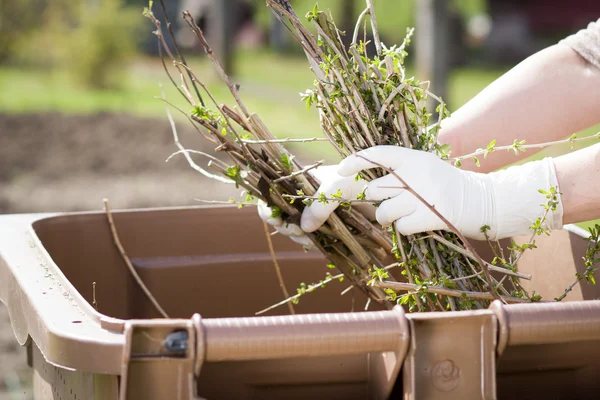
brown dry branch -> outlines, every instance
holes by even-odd
[[[379,287],[405,292],[409,292],[413,291],[417,293],[420,291],[426,291],[427,293],[431,293],[460,298],[465,296],[472,299],[485,300],[493,300],[497,298],[492,293],[473,292],[450,289],[440,286],[431,286],[423,287],[418,285],[407,283],[382,281],[384,282],[375,283]],[[528,299],[506,296],[497,296],[505,303],[525,303],[530,301]]]
[[[280,267],[277,259],[269,231],[268,224],[265,222],[263,222],[263,226],[267,242],[272,259],[280,287],[283,295],[286,299],[290,297],[288,291],[284,282]],[[287,303],[290,314],[295,314],[295,312],[292,302]]]
[[[259,151],[255,150],[241,140],[240,136],[234,134],[234,140],[222,137],[222,133],[213,126],[215,121],[196,116],[195,121],[206,127],[209,132],[220,137],[222,151],[226,151],[230,155],[236,155],[231,159],[237,163],[229,172],[235,176],[236,183],[244,187],[254,196],[266,201],[270,205],[275,206],[290,217],[299,218],[300,212],[299,207],[290,205],[279,193],[282,189],[287,189],[288,193],[297,193],[299,189],[306,193],[315,193],[318,183],[310,176],[298,175],[294,182],[273,181],[298,171],[302,170],[291,154],[276,142],[277,140],[255,114],[250,115],[247,111],[243,115],[235,114],[235,118],[230,118],[233,111],[227,108],[217,106],[221,116],[226,119],[225,131],[234,130],[230,123],[229,119],[239,122],[240,127],[252,136],[252,140],[266,141]],[[358,241],[359,237],[355,236],[337,216],[333,215],[330,219],[329,227],[325,227],[321,232],[331,228],[336,238],[321,238],[317,240],[317,236],[324,236],[322,232],[312,235],[315,242],[323,241],[325,246],[330,246],[334,242],[341,241],[355,256],[357,265],[361,265],[361,270],[368,269],[369,255]],[[224,73],[199,29],[189,14],[183,16],[204,45],[207,53],[233,95],[238,105],[242,110],[247,110],[237,94],[237,88]],[[380,299],[385,299],[383,293],[377,288],[369,288],[364,284],[360,287],[365,293],[374,295]],[[330,261],[339,263],[342,270],[346,264],[339,255],[340,251],[336,250],[329,253]],[[356,272],[346,265],[346,272],[352,281]],[[359,221],[365,217],[351,214],[352,218]],[[246,161],[251,161],[252,169],[248,170]],[[245,177],[236,174],[244,168]],[[253,156],[250,160],[243,157],[244,153]],[[194,76],[202,88],[206,87]],[[285,188],[273,188],[276,184]],[[290,172],[284,176],[281,172]],[[252,186],[248,185],[249,181],[253,182]],[[220,170],[226,174],[227,170]],[[323,248],[321,244],[317,243],[319,247]],[[342,254],[348,250],[341,250]]]
[[[428,232],[404,237],[369,220],[351,205],[358,202],[369,204],[364,198],[345,199],[340,196],[324,196],[316,193],[320,183],[310,172],[322,162],[302,166],[284,146],[288,143],[319,141],[323,138],[295,139],[278,139],[260,119],[245,106],[239,94],[240,87],[226,74],[201,30],[187,11],[182,16],[199,41],[217,73],[233,97],[235,108],[219,103],[197,75],[167,47],[160,25],[149,9],[144,13],[155,25],[159,43],[178,71],[181,83],[178,87],[193,110],[188,116],[202,135],[216,146],[213,152],[227,154],[226,163],[207,153],[197,153],[209,160],[207,167],[212,173],[191,160],[190,155],[195,152],[184,147],[179,140],[173,120],[168,113],[178,151],[199,172],[233,183],[245,192],[247,198],[235,204],[242,206],[262,200],[287,223],[298,223],[303,209],[312,202],[339,202],[340,206],[318,231],[306,234],[317,249],[323,253],[341,274],[326,277],[327,282],[342,276],[373,301],[386,308],[392,308],[398,301],[396,291],[408,292],[400,301],[411,309],[425,310],[484,308],[494,297],[513,302],[524,301],[504,287],[505,279],[497,280],[489,273],[490,269],[501,272],[514,283],[531,277],[504,266],[492,265],[482,260],[473,247],[448,221],[414,191],[409,190],[446,223],[451,231]],[[406,38],[400,46],[387,47],[380,41],[372,0],[366,0],[366,7],[358,19],[350,48],[343,44],[342,35],[330,14],[314,9],[306,15],[309,23],[317,34],[313,34],[298,17],[287,0],[267,0],[267,4],[302,47],[315,78],[314,87],[303,94],[303,101],[318,108],[322,131],[341,158],[376,145],[396,145],[437,154],[446,159],[449,151],[438,143],[437,136],[442,120],[448,113],[442,100],[429,92],[429,83],[406,77],[404,63],[413,30],[408,30]],[[369,181],[393,172],[381,166],[360,173],[358,179]],[[374,38],[376,53],[368,56],[366,39],[359,41],[362,21],[365,39],[368,21]],[[425,108],[429,97],[439,102],[437,123],[430,123],[431,113]],[[202,90],[212,105],[205,105],[199,95],[196,100],[188,89],[193,86]],[[262,312],[298,299],[299,295],[290,296]],[[398,275],[386,267],[395,257]],[[282,278],[278,275],[281,288],[285,289]],[[409,280],[399,284],[396,279]]]
[[[149,290],[135,269],[120,240],[109,205],[108,198],[103,200],[105,212],[114,243],[127,267],[137,284],[151,302],[154,307],[163,318],[169,318],[169,316]]]
[[[92,304],[95,310],[98,311],[98,304],[96,298],[96,282],[93,282],[92,285]]]

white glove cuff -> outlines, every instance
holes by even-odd
[[[560,192],[554,164],[552,158],[546,158],[539,161],[530,162],[519,166],[514,166],[502,171],[495,172],[488,175],[493,184],[495,208],[495,223],[491,226],[490,237],[494,239],[498,239],[515,236],[525,235],[532,232],[531,225],[544,214],[543,205],[547,204],[548,200],[545,195],[539,192],[540,189],[547,191],[553,186]],[[546,216],[546,227],[551,230],[561,229],[563,213],[562,203],[559,194],[557,207],[554,213],[550,210]]]

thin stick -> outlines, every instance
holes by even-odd
[[[267,242],[277,276],[282,293],[285,299],[290,297],[284,282],[280,268],[278,263],[269,231],[267,223],[263,221],[263,225]],[[292,302],[287,303],[290,314],[295,314],[295,312]]]
[[[305,293],[311,292],[318,288],[344,276],[344,273],[333,276],[329,276],[321,282],[311,285],[307,286]],[[265,313],[273,309],[283,305],[299,298],[304,294],[299,293],[286,299],[276,304],[274,304],[262,310],[255,313],[255,315],[260,315]]]
[[[164,0],[160,0],[160,3],[164,18],[167,25],[167,29],[171,38],[177,54],[183,64],[187,66],[187,62],[178,45],[174,34],[172,29],[172,25],[169,19],[167,14],[165,5]],[[205,106],[203,99],[196,85],[192,80],[192,84],[195,90],[197,96],[202,106]],[[191,80],[192,78],[190,73],[188,70],[188,76]]]
[[[238,85],[234,85],[216,57],[212,49],[206,40],[201,30],[190,13],[187,9],[183,14],[183,17],[201,43],[207,55],[210,59],[215,67],[221,79],[228,87],[232,95],[246,118],[250,118],[250,114],[239,96],[238,89]],[[183,67],[193,74],[187,65]]]
[[[305,143],[318,141],[329,142],[329,139],[325,138],[320,138],[314,137],[312,138],[303,139],[299,138],[290,138],[276,139],[262,140],[242,139],[241,142],[248,144],[255,144],[278,143]]]
[[[407,257],[401,237],[397,231],[394,226],[395,231],[397,244],[401,254],[402,259],[406,273],[409,283],[414,284],[414,280],[410,270],[409,264],[408,262],[409,256]],[[420,298],[418,296],[414,296],[415,303],[420,311],[424,309],[423,305]]]
[[[357,20],[353,34],[353,39],[351,44],[356,45],[360,28],[360,24],[365,16],[370,12],[369,8],[367,7],[362,11]]]
[[[290,199],[300,199],[304,200],[323,201],[334,201],[342,203],[368,203],[372,204],[379,203],[379,201],[364,199],[361,200],[357,199],[349,199],[335,198],[321,197],[309,196],[293,195],[283,194],[282,197]]]
[[[366,0],[367,5],[369,9],[369,15],[371,23],[373,38],[374,36],[374,41],[376,48],[377,56],[381,56],[382,51],[382,47],[375,15],[374,8],[372,0]]]
[[[563,300],[573,289],[583,278],[579,278],[579,277],[570,285],[569,285],[561,295],[554,300],[558,302],[559,302]]]
[[[278,178],[274,180],[273,179],[273,183],[277,183],[283,181],[288,180],[302,174],[304,174],[311,170],[320,166],[325,162],[322,160],[315,163],[295,172],[289,175]]]
[[[109,205],[108,199],[103,199],[105,211],[112,235],[114,243],[127,267],[138,285],[142,290],[158,312],[165,318],[169,318],[169,316],[161,306],[144,283],[133,266],[120,241]]]
[[[199,202],[209,204],[216,204],[231,205],[252,206],[256,206],[256,204],[254,203],[232,201],[212,200],[208,200],[196,198],[192,200]]]
[[[402,83],[394,89],[390,94],[386,100],[385,100],[378,116],[378,118],[381,122],[383,120],[385,112],[388,111],[388,107],[394,98],[406,87],[406,83]]]
[[[439,235],[433,232],[428,232],[430,237],[443,244],[453,250],[458,252],[463,255],[477,261],[476,257],[468,251],[447,240]],[[489,263],[486,263],[487,267],[492,270],[508,275],[517,277],[522,279],[531,280],[532,278],[531,274],[526,274],[512,271],[506,268],[499,267]],[[428,237],[422,237],[424,238],[419,238],[420,240]]]
[[[354,286],[350,285],[352,286],[350,286],[343,290],[340,294],[342,296],[344,295],[354,288]]]
[[[182,153],[186,159],[188,163],[192,168],[206,177],[219,181],[223,183],[235,183],[233,180],[209,173],[194,162],[189,154],[189,151],[183,146],[179,140],[179,136],[176,127],[175,123],[166,102],[164,91],[161,86],[162,97],[165,102],[165,108],[166,112],[171,128],[174,141],[176,146]]]
[[[492,295],[492,293],[486,292],[463,291],[439,286],[427,286],[424,292],[437,294],[452,297],[462,297],[466,295],[469,298],[479,300],[492,300],[496,299],[496,296],[501,297],[506,303],[526,303],[531,302],[527,299],[517,298],[516,297]],[[375,285],[385,289],[390,289],[400,291],[417,291],[421,288],[419,285],[407,283],[386,281],[374,282]]]
[[[573,143],[595,139],[600,139],[600,132],[593,135],[577,138],[570,137],[566,139],[554,141],[535,144],[528,144],[518,145],[518,149],[542,149],[550,146],[569,143]],[[483,155],[490,152],[486,149],[479,149],[474,152],[469,154],[452,158],[452,160],[462,160],[471,158],[476,156]],[[495,146],[493,151],[512,150],[516,149],[514,143],[513,145],[499,146]]]
[[[191,118],[189,114],[184,111],[180,108],[175,105],[171,102],[162,97],[154,96],[154,98],[162,101],[166,104],[173,108],[186,117],[186,118],[195,129],[198,133],[199,133],[206,139],[210,141],[215,144],[220,144],[214,138],[210,136],[205,132],[204,132],[195,124],[193,119]]]
[[[201,151],[188,149],[184,149],[173,153],[164,161],[168,163],[171,159],[177,155],[187,153],[196,154],[204,156],[208,158],[214,162],[218,163],[222,166],[227,167],[229,166],[223,162],[215,157],[211,155]]]
[[[98,311],[98,304],[96,298],[96,282],[93,282],[92,289],[93,289],[92,298],[92,304],[96,311]]]

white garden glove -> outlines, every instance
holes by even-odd
[[[278,233],[287,236],[292,240],[308,249],[313,248],[313,243],[297,224],[289,223],[285,223],[280,216],[272,217],[273,210],[263,201],[259,199],[257,206],[259,216],[262,220],[275,228]]]
[[[294,241],[310,249],[313,245],[309,238],[306,236],[305,232],[312,232],[318,229],[328,218],[333,211],[339,206],[339,202],[335,201],[330,201],[325,204],[318,201],[313,201],[311,205],[305,208],[301,220],[301,227],[295,224],[288,223],[284,223],[280,217],[273,218],[271,208],[267,206],[265,202],[260,201],[258,205],[258,213],[262,220],[268,223],[272,226],[280,233],[290,237]],[[363,180],[355,181],[355,175],[343,177],[337,173],[338,165],[331,165],[327,166],[322,166],[309,171],[321,184],[315,196],[316,198],[321,193],[325,194],[326,198],[331,198],[331,194],[337,194],[339,189],[342,195],[341,199],[355,199],[365,189],[366,181]],[[374,219],[374,209],[372,205],[363,205],[356,205],[357,210]]]
[[[339,166],[338,173],[342,176],[352,177],[361,170],[378,167],[374,162],[392,170],[462,233],[466,237],[474,239],[486,239],[480,229],[487,224],[491,228],[487,233],[491,240],[531,233],[530,227],[544,212],[542,205],[547,203],[546,196],[537,191],[541,189],[547,191],[552,187],[559,187],[553,161],[548,158],[488,174],[461,170],[438,158],[435,154],[394,146],[376,146],[347,157]],[[415,196],[405,189],[397,178],[390,174],[370,182],[367,187],[366,198],[373,200],[384,200],[377,209],[376,216],[379,223],[385,227],[394,223],[398,231],[404,235],[433,230],[448,230],[446,224]],[[547,229],[562,229],[562,206],[559,195],[559,203],[555,211],[547,213]]]

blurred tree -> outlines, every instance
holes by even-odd
[[[123,73],[128,69],[124,67],[136,53],[137,47],[137,41],[143,21],[137,8],[124,8],[122,0],[102,0],[93,2],[85,1],[80,12],[78,26],[70,32],[70,40],[67,40],[68,47],[64,64],[79,81],[89,86],[98,88],[117,87],[121,82]]]
[[[0,63],[5,62],[14,57],[21,43],[28,38],[39,24],[39,11],[44,2],[43,0],[0,0]]]
[[[19,40],[11,51],[11,57],[23,64],[68,72],[77,81],[91,87],[101,88],[116,87],[122,82],[122,75],[128,70],[124,66],[136,54],[138,42],[137,38],[141,37],[139,29],[145,22],[138,7],[125,7],[123,0],[22,0],[31,3],[37,2],[38,7],[27,8],[22,11],[30,15],[35,19],[35,25],[20,33]]]

